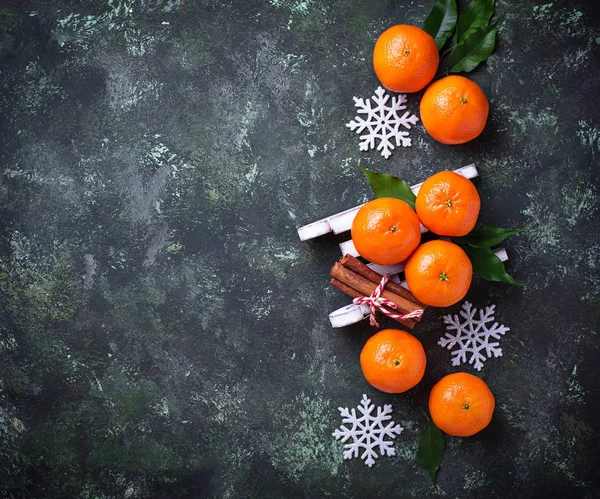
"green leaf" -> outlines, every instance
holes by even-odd
[[[468,73],[475,69],[480,63],[485,61],[491,54],[495,47],[495,39],[497,31],[497,23],[492,25],[479,28],[471,34],[461,43],[456,46],[451,54],[449,63],[450,67],[449,72],[453,73],[462,72]]]
[[[424,22],[423,29],[435,39],[438,50],[441,50],[447,40],[452,34],[456,25],[457,19],[457,9],[456,0],[438,0]]]
[[[419,437],[418,444],[417,458],[425,470],[429,473],[434,485],[436,482],[436,475],[445,452],[445,446],[444,437],[442,431],[433,424],[430,420],[424,430]]]
[[[495,0],[473,0],[462,12],[459,18],[456,26],[457,38],[457,43],[459,44],[465,40],[469,35],[473,33],[479,28],[487,26],[493,14]]]
[[[474,273],[485,279],[490,281],[503,282],[514,285],[521,286],[524,284],[514,280],[506,271],[503,263],[494,253],[489,247],[474,247],[467,244],[461,244],[462,249],[465,251],[472,263]]]
[[[378,197],[390,197],[400,199],[406,202],[414,211],[416,197],[407,182],[403,180],[388,174],[372,172],[360,166],[359,167],[365,175],[374,193]]]
[[[476,226],[467,236],[452,238],[452,241],[458,244],[467,244],[474,247],[491,247],[499,244],[511,235],[519,233],[527,230],[526,228],[514,229],[506,229],[494,226],[481,222],[477,222]]]

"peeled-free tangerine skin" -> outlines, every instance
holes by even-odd
[[[472,436],[488,426],[492,418],[495,407],[495,400],[491,391],[485,382],[476,376],[463,372],[446,375],[431,389],[429,401],[429,408],[432,420],[437,427],[451,436],[464,437]]]
[[[432,232],[439,235],[454,236],[463,236],[467,234],[475,227],[480,210],[480,197],[474,184],[468,179],[456,173],[449,171],[442,171],[433,175],[424,181],[417,195],[416,204],[416,211],[421,223]]]
[[[353,242],[360,256],[374,263],[381,265],[392,265],[406,260],[419,244],[421,237],[420,224],[417,215],[407,203],[396,198],[382,197],[369,202],[361,207],[352,223],[351,234]]]

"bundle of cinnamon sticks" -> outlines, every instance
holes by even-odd
[[[363,296],[370,297],[380,283],[383,276],[373,270],[359,260],[347,254],[334,264],[330,272],[332,285],[353,298]],[[397,307],[393,312],[407,314],[419,310],[425,310],[425,305],[420,302],[406,289],[392,281],[388,281],[381,296],[393,302]],[[420,316],[415,318],[395,319],[410,329],[420,320]]]

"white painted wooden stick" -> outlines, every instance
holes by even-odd
[[[336,328],[343,327],[360,322],[362,320],[369,315],[369,308],[365,305],[356,305],[352,303],[351,304],[336,310],[329,315],[329,319],[332,327]]]
[[[311,239],[324,235],[332,231],[329,221],[326,219],[322,219],[317,221],[299,228],[297,230],[299,236],[301,241],[305,241]]]
[[[339,244],[339,247],[342,255],[344,255],[348,254],[354,257],[358,257],[360,256],[352,240],[348,240]]]
[[[359,206],[328,218],[328,220],[332,230],[336,235],[350,230],[353,221],[357,213],[362,205]],[[478,171],[474,164],[457,169],[453,172],[470,179],[474,178],[478,176]],[[411,186],[411,189],[415,195],[417,195],[422,185],[422,183]],[[428,231],[421,225],[421,233]]]
[[[305,241],[332,232],[336,235],[350,230],[353,220],[362,205],[347,210],[304,226],[297,229],[300,240]],[[478,176],[476,165],[472,164],[455,170],[454,172],[463,176],[468,179],[472,179]],[[423,183],[419,183],[410,187],[415,195],[417,195]],[[421,226],[422,232],[426,229]]]
[[[358,322],[368,317],[370,313],[369,308],[364,305],[356,305],[352,303],[336,310],[329,315],[331,325],[335,328],[344,327]],[[382,275],[387,274],[392,276],[391,280],[398,283],[402,286],[408,289],[406,281],[401,281],[398,274],[402,272],[404,268],[404,263],[388,266],[381,266],[374,264],[367,265]],[[508,254],[504,248],[499,248],[494,250],[494,254],[503,262],[508,261]]]

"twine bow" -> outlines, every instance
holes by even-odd
[[[406,314],[398,314],[390,311],[389,309],[397,309],[397,305],[392,301],[382,297],[381,295],[390,277],[384,274],[379,284],[373,292],[370,297],[362,296],[354,299],[353,303],[357,305],[368,305],[370,312],[370,325],[376,327],[380,327],[376,320],[376,313],[378,310],[387,316],[393,319],[406,319],[419,317],[423,314],[423,310],[420,309]]]

